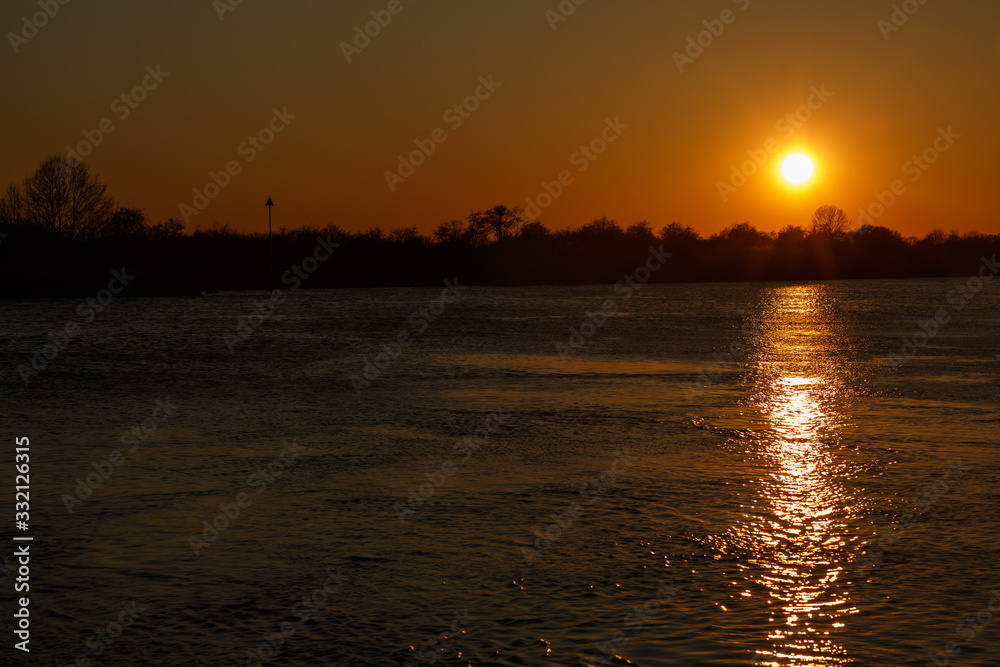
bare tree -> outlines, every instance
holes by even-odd
[[[371,241],[381,241],[385,239],[385,233],[383,229],[379,227],[371,227],[364,232],[359,233],[356,237],[360,240]]]
[[[636,223],[628,227],[626,234],[630,240],[643,244],[652,244],[656,239],[653,229],[647,221],[643,220]]]
[[[181,236],[185,228],[184,222],[176,218],[171,218],[166,220],[162,220],[153,225],[149,229],[149,237],[155,242],[161,242],[165,240],[177,238]]]
[[[60,156],[54,155],[46,159],[31,176],[25,179],[23,187],[25,198],[26,217],[33,223],[42,226],[51,233],[61,234],[64,220],[68,186],[65,176],[65,169]]]
[[[709,240],[720,241],[732,248],[737,248],[744,251],[763,250],[770,246],[772,239],[771,234],[759,230],[749,222],[735,223],[734,224],[711,236]]]
[[[25,202],[22,190],[17,184],[11,183],[2,197],[0,197],[0,223],[5,224],[17,224],[23,220],[25,212]]]
[[[516,207],[512,208],[501,204],[493,207],[484,212],[475,212],[470,214],[469,221],[471,225],[480,225],[489,231],[499,244],[517,235],[526,221],[520,208]]]
[[[535,220],[525,223],[522,227],[518,238],[523,239],[538,240],[547,238],[551,236],[550,230],[540,221]]]
[[[460,220],[450,220],[439,225],[434,233],[434,238],[438,243],[458,245],[464,241],[466,230],[464,223]]]
[[[322,234],[330,236],[334,240],[340,240],[349,239],[351,235],[349,231],[342,229],[337,223],[330,221],[321,231]]]
[[[147,236],[149,231],[148,221],[143,211],[139,209],[122,207],[116,210],[99,230],[101,238],[133,238]]]
[[[659,233],[659,239],[665,243],[678,244],[688,244],[697,242],[701,239],[699,235],[692,227],[683,225],[675,221],[666,226],[662,227]]]
[[[947,240],[947,236],[943,229],[934,229],[928,233],[923,242],[933,245],[943,245]]]
[[[98,176],[84,162],[75,162],[66,173],[68,185],[67,216],[68,235],[70,239],[92,237],[100,235],[102,226],[106,224],[118,208],[114,199],[107,194],[107,186],[99,180]],[[137,217],[131,213],[125,217],[128,219],[127,225],[135,226]],[[145,225],[145,219],[140,210],[139,215],[142,219],[140,226]]]
[[[581,232],[595,236],[605,238],[612,238],[616,239],[624,237],[625,233],[615,221],[605,216],[603,216],[594,220],[580,229]]]
[[[70,161],[59,155],[47,157],[34,173],[25,180],[23,187],[26,213],[29,220],[56,234],[63,235],[70,239],[86,236],[96,236],[117,208],[115,201],[107,195],[107,188],[84,162]]]
[[[424,240],[416,226],[409,227],[399,227],[391,230],[388,236],[388,241],[399,244],[409,244],[420,243]]]
[[[479,247],[485,245],[489,239],[491,231],[482,218],[482,214],[474,212],[469,214],[468,223],[461,220],[451,220],[440,224],[432,235],[434,239],[438,244],[471,247]]]
[[[491,232],[491,230],[485,218],[479,213],[470,213],[467,222],[465,234],[465,243],[471,247],[481,247],[488,243]]]
[[[803,242],[806,236],[806,230],[800,226],[796,225],[788,225],[779,231],[776,238],[778,243],[794,244]]]
[[[842,236],[849,231],[851,225],[851,221],[841,209],[835,206],[829,205],[819,207],[812,216],[812,228],[813,234],[824,236],[830,238]]]

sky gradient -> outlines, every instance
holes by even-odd
[[[329,3],[310,0],[279,4],[247,0],[223,14],[212,1],[67,3],[27,40],[11,38],[39,8],[37,1],[9,0],[0,9],[5,42],[0,71],[11,95],[3,106],[5,137],[0,182],[23,180],[46,156],[101,134],[101,142],[87,158],[123,205],[144,208],[152,220],[182,216],[181,204],[196,207],[195,194],[231,163],[228,182],[197,216],[187,212],[191,227],[225,223],[244,230],[267,230],[267,196],[273,197],[275,226],[336,223],[349,230],[414,226],[428,234],[440,223],[498,203],[528,207],[547,184],[559,194],[539,215],[551,229],[578,226],[604,214],[624,225],[647,219],[655,228],[676,220],[706,234],[745,220],[766,231],[808,222],[812,211],[824,204],[840,205],[857,223],[861,207],[878,214],[876,193],[901,191],[874,222],[917,236],[936,228],[996,232],[1000,225],[994,194],[1000,143],[995,110],[1000,107],[1000,6],[991,0],[927,1],[892,32],[892,2],[805,3],[755,0],[662,3],[651,0],[587,1],[552,29],[559,2],[401,0],[389,24],[348,62],[342,45],[390,1]],[[781,157],[795,150],[812,156],[818,173],[806,187],[790,188],[777,176]],[[430,140],[435,151],[402,182],[387,183],[386,172],[399,172],[399,160]],[[247,139],[270,125],[283,128],[260,151]],[[764,164],[740,186],[732,171],[755,157]],[[700,54],[687,39],[713,28],[718,32]],[[120,100],[146,79],[142,102]],[[453,108],[479,91],[475,112]],[[911,160],[927,151],[936,161],[925,169]],[[97,130],[105,118],[115,127],[108,133]]]

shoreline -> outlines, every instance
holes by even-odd
[[[135,299],[201,297],[234,294],[254,294],[267,293],[277,290],[283,292],[293,291],[289,286],[277,285],[272,289],[263,284],[230,285],[214,288],[200,286],[189,280],[139,275],[115,298]],[[768,277],[740,279],[703,279],[651,280],[646,285],[727,285],[752,283],[790,286],[823,283],[858,282],[871,281],[886,282],[963,279],[971,274],[956,273],[943,275],[778,278]],[[72,289],[64,289],[51,285],[35,283],[30,287],[20,290],[8,281],[6,276],[0,276],[0,301],[12,301],[30,299],[54,300],[87,298],[100,291],[112,269],[98,273],[79,274]],[[377,283],[364,283],[318,280],[312,285],[302,284],[300,291],[363,290],[440,289],[441,281],[393,281]],[[571,282],[506,283],[462,280],[463,284],[473,288],[491,288],[495,289],[601,287],[613,286],[615,281]],[[18,277],[19,282],[24,282],[23,277]]]

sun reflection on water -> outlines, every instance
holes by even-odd
[[[852,662],[836,639],[846,617],[857,612],[842,581],[847,565],[843,555],[853,503],[842,482],[846,467],[838,457],[839,434],[847,420],[839,409],[839,374],[834,358],[836,335],[831,329],[831,309],[824,308],[825,286],[816,285],[775,289],[767,335],[760,341],[753,374],[756,378],[751,404],[758,411],[763,429],[756,446],[767,473],[758,480],[761,512],[736,530],[742,543],[751,547],[745,576],[767,590],[770,628],[766,644],[755,652],[758,666],[846,665]]]

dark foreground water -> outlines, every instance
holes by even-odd
[[[351,290],[294,293],[247,339],[236,339],[237,323],[263,295],[242,293],[173,300],[116,300],[89,324],[73,302],[0,302],[3,435],[9,446],[6,499],[13,514],[13,438],[31,439],[31,654],[12,649],[14,558],[6,558],[2,664],[67,665],[793,665],[926,665],[1000,665],[1000,416],[1000,293],[992,283],[960,308],[947,297],[956,280],[788,284],[647,286],[629,300],[611,287],[467,289],[422,331],[420,307],[432,308],[440,290]],[[25,387],[16,370],[71,320],[81,333]],[[897,368],[885,360],[942,307],[951,318],[907,364]],[[405,330],[410,344],[360,391],[350,380]],[[616,303],[585,343],[562,360],[555,349],[610,298]]]

